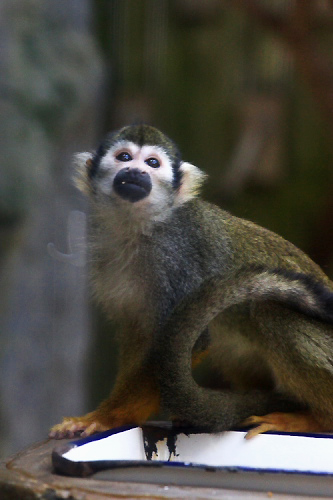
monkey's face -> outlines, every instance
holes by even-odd
[[[150,217],[154,220],[160,220],[166,217],[171,208],[187,201],[195,196],[205,176],[198,168],[186,162],[180,161],[180,154],[174,143],[158,130],[147,125],[125,127],[109,135],[94,153],[82,153],[76,156],[77,175],[76,180],[77,186],[94,200],[95,204],[101,202],[103,210],[108,206],[117,207],[146,218]]]
[[[173,173],[172,165],[168,156],[160,147],[148,145],[141,146],[129,141],[123,141],[110,148],[100,161],[98,172],[93,182],[99,191],[113,199],[118,197],[130,203],[147,202],[157,202],[157,197],[161,198],[168,192],[172,185]]]

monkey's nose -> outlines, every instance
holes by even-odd
[[[116,193],[121,197],[131,202],[139,201],[148,196],[152,188],[152,185],[149,173],[144,170],[141,170],[137,168],[131,168],[125,167],[116,174],[113,182],[113,186]]]
[[[140,174],[144,176],[150,175],[147,173],[149,172],[144,171],[146,170],[142,170],[138,172]],[[126,167],[125,170],[127,172],[131,172],[129,171],[133,170],[131,171],[136,170],[138,169],[134,169],[130,167]]]

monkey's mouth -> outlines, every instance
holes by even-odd
[[[142,172],[138,169],[132,169],[124,168],[118,172],[114,179],[113,184],[114,191],[122,198],[128,201],[132,202],[136,202],[141,200],[148,196],[152,188],[150,176],[146,172]]]

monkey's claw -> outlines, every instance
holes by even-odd
[[[321,432],[325,431],[310,413],[285,413],[277,412],[261,416],[249,416],[242,424],[242,426],[257,425],[254,428],[249,430],[244,438],[250,439],[262,433],[269,431],[294,432]]]
[[[73,438],[77,436],[85,437],[90,435],[96,432],[99,432],[107,430],[107,427],[99,422],[86,417],[65,417],[63,422],[54,426],[50,429],[49,436],[51,438],[58,439],[69,438]]]

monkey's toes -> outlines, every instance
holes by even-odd
[[[270,421],[265,421],[266,417],[270,417],[267,415],[263,417],[256,416],[252,416],[246,419],[242,424],[242,426],[256,425],[257,426],[251,429],[247,432],[245,437],[247,440],[252,438],[264,432],[278,430],[275,423]]]
[[[250,439],[259,434],[269,431],[292,432],[320,432],[325,431],[310,413],[285,413],[277,412],[261,416],[251,416],[242,423],[242,426],[255,425],[257,426],[248,431],[245,437],[246,439]]]

